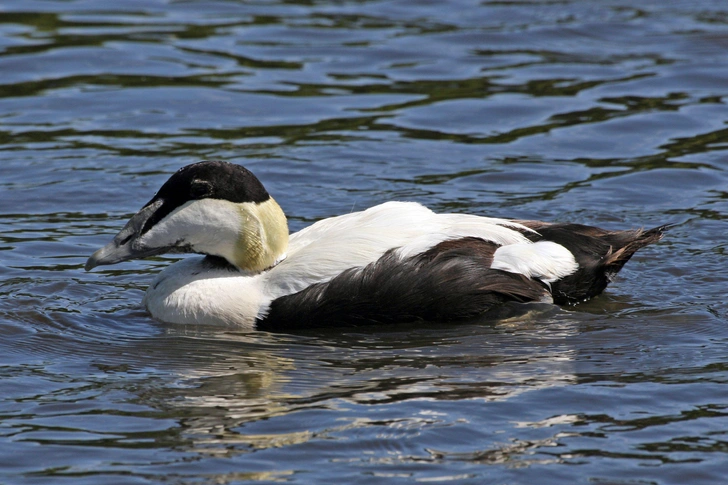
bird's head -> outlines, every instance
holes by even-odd
[[[182,168],[168,179],[154,197],[132,217],[110,243],[95,252],[88,260],[85,267],[87,271],[99,265],[105,265],[167,253],[197,253],[221,257],[240,269],[257,272],[266,269],[282,258],[288,246],[288,230],[285,215],[257,178],[244,167],[221,161],[202,161]]]

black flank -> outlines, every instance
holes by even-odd
[[[273,300],[267,317],[257,322],[257,329],[275,331],[319,327],[351,326],[426,321],[446,322],[472,318],[508,301],[524,302],[537,301],[550,296],[544,284],[517,274],[491,269],[493,254],[498,246],[478,238],[470,237],[444,242],[419,255],[402,259],[392,249],[364,268],[352,268],[325,283],[316,284],[297,293]]]
[[[161,199],[164,203],[146,222],[142,230],[142,234],[148,230],[178,207],[192,200],[198,200],[208,198],[221,199],[238,203],[247,202],[260,203],[268,200],[270,196],[262,184],[255,175],[242,166],[222,161],[203,161],[183,167],[168,179],[153,198],[147,203],[145,207]]]

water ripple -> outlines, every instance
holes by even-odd
[[[0,481],[19,483],[153,483],[312,482],[431,481],[526,483],[720,483],[724,476],[727,422],[723,387],[726,383],[725,221],[728,210],[725,10],[721,2],[703,0],[689,4],[602,2],[451,2],[446,9],[436,2],[164,2],[141,0],[120,6],[104,0],[62,1],[10,0],[0,8],[0,408]],[[392,199],[416,200],[438,210],[532,219],[567,220],[613,228],[675,224],[661,243],[638,253],[605,295],[572,309],[540,308],[497,321],[279,335],[157,324],[139,306],[146,284],[174,258],[153,258],[87,274],[81,271],[88,254],[105,243],[178,166],[204,158],[224,158],[251,167],[286,210],[293,231],[317,220]]]

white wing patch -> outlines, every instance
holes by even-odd
[[[549,241],[540,241],[535,243],[519,243],[499,247],[495,252],[491,268],[524,275],[530,278],[539,279],[546,283],[554,282],[575,272],[579,267],[572,253],[562,245]]]

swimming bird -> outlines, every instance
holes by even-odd
[[[362,211],[321,220],[291,235],[283,211],[255,175],[242,166],[222,161],[202,161],[184,167],[172,175],[111,241],[89,257],[84,269],[167,253],[196,253],[203,256],[178,261],[160,272],[148,288],[143,302],[153,318],[163,322],[185,324],[214,324],[275,331],[308,328],[427,321],[445,322],[472,319],[508,302],[544,302],[570,306],[600,294],[615,275],[638,249],[661,239],[666,228],[611,231],[579,224],[502,219],[466,214],[438,214],[415,202],[387,202]]]

